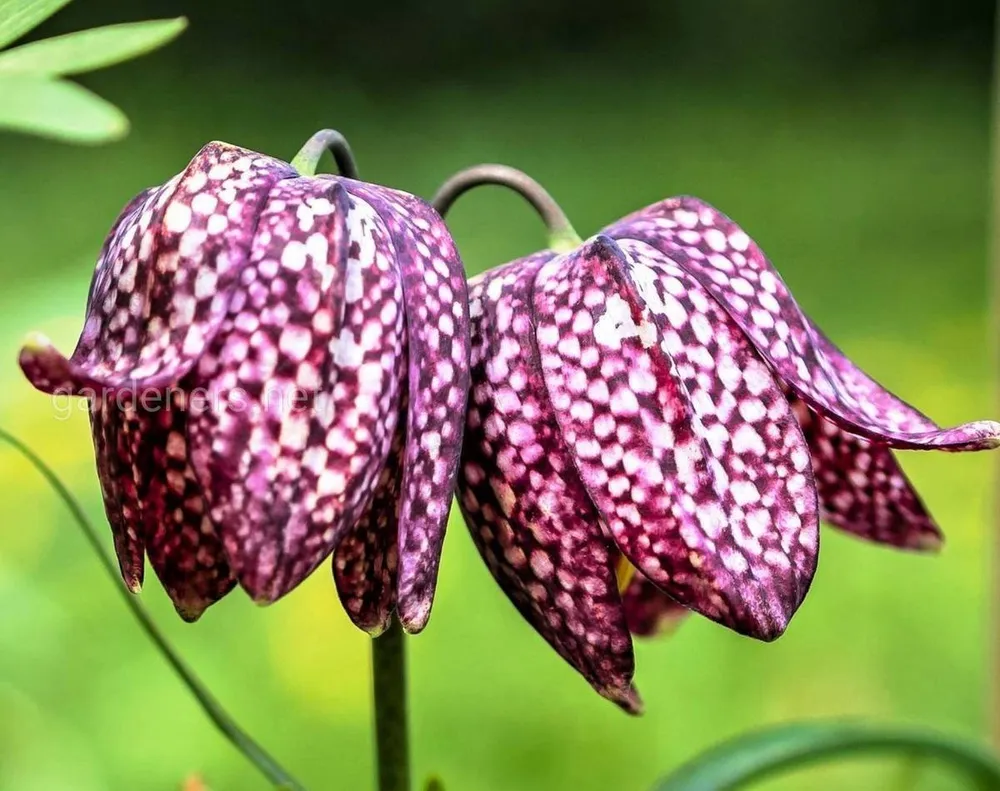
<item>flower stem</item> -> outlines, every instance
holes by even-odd
[[[993,78],[992,93],[992,190],[990,262],[989,266],[992,283],[992,296],[990,308],[990,347],[993,355],[994,375],[994,395],[996,406],[1000,408],[1000,0],[994,10]],[[1000,482],[1000,459],[993,461],[993,513],[990,533],[991,556],[988,570],[992,591],[987,643],[989,647],[990,687],[987,706],[994,749],[1000,751],[1000,597],[1000,505],[996,484]]]
[[[540,215],[549,232],[549,247],[558,252],[569,252],[582,242],[573,228],[566,214],[548,192],[535,180],[520,170],[500,164],[483,164],[463,170],[449,178],[439,189],[431,201],[432,205],[443,218],[457,198],[469,190],[482,185],[499,185],[513,190],[526,199]]]
[[[97,531],[86,515],[80,504],[51,468],[30,448],[5,430],[0,429],[0,438],[21,453],[45,478],[68,507],[103,568],[122,595],[124,602],[146,635],[185,685],[218,730],[277,788],[286,791],[303,791],[303,787],[282,768],[263,748],[241,729],[184,661],[160,631],[139,599],[127,591],[120,581],[120,576],[115,563],[104,548]]]
[[[326,151],[330,152],[334,158],[340,175],[346,178],[358,179],[358,169],[353,154],[345,137],[336,130],[325,129],[317,132],[307,141],[293,159],[290,164],[304,176],[315,176],[319,161]]]
[[[372,666],[378,787],[379,791],[410,791],[410,765],[408,732],[405,636],[398,620],[394,617],[390,626],[383,634],[372,641]]]

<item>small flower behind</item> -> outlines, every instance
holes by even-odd
[[[43,392],[89,398],[99,476],[123,577],[134,592],[141,586],[145,554],[183,618],[193,620],[238,583],[258,602],[273,602],[294,588],[332,553],[336,588],[353,622],[376,635],[386,627],[395,607],[405,628],[419,632],[429,616],[460,448],[469,377],[467,293],[461,262],[443,222],[430,206],[413,195],[339,176],[303,176],[286,162],[223,143],[210,143],[177,176],[127,204],[106,241],[94,272],[81,339],[68,359],[40,337],[22,350],[19,363],[29,380]]]
[[[689,609],[744,634],[767,641],[781,636],[809,589],[817,563],[819,519],[871,540],[906,549],[933,550],[942,542],[939,531],[892,455],[891,448],[961,451],[994,448],[1000,443],[1000,424],[984,421],[945,430],[882,388],[851,362],[806,318],[765,256],[742,229],[715,209],[696,198],[672,198],[629,216],[577,246],[567,245],[564,227],[557,247],[493,269],[470,281],[473,381],[458,490],[460,504],[475,542],[492,573],[525,618],[603,695],[633,713],[642,707],[632,683],[634,664],[631,634],[650,635],[669,627]],[[439,193],[439,210],[473,182],[459,175]],[[524,184],[523,175],[492,183]],[[532,201],[544,209],[547,196]]]

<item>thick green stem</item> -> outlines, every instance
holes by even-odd
[[[372,642],[372,662],[378,791],[411,791],[408,727],[405,635],[397,619],[393,618],[391,626]]]
[[[160,631],[137,597],[129,593],[121,581],[116,564],[105,549],[97,531],[87,517],[82,507],[52,469],[26,445],[1,428],[0,438],[18,450],[46,479],[68,507],[103,568],[121,594],[126,605],[146,635],[181,680],[215,726],[276,788],[288,791],[303,791],[303,787],[237,724],[188,666]]]
[[[352,179],[358,179],[358,169],[353,154],[345,137],[334,129],[324,129],[314,134],[304,145],[293,159],[290,164],[304,176],[315,176],[319,161],[325,152],[329,151],[333,156],[339,172],[341,176]]]
[[[482,164],[461,171],[450,178],[440,187],[431,202],[441,216],[445,215],[459,196],[476,187],[489,184],[503,186],[513,190],[526,199],[540,215],[549,232],[549,247],[556,252],[570,252],[582,242],[573,228],[566,214],[552,197],[538,182],[523,172],[508,166],[496,164]]]

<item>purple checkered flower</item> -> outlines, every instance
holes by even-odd
[[[621,220],[569,253],[542,252],[494,269],[470,282],[473,382],[458,489],[459,499],[473,538],[494,576],[525,618],[603,695],[632,712],[641,707],[634,688],[632,634],[653,634],[688,608],[744,634],[770,641],[782,634],[809,589],[817,561],[819,519],[871,540],[906,549],[936,549],[942,535],[892,455],[892,448],[960,451],[992,448],[1000,444],[1000,424],[983,421],[945,430],[881,387],[846,358],[805,316],[768,260],[740,226],[698,199],[671,198]]]
[[[19,361],[29,380],[43,392],[88,397],[99,476],[124,580],[133,591],[142,583],[145,555],[184,619],[193,620],[238,583],[258,602],[272,602],[293,589],[332,553],[335,584],[347,612],[357,625],[377,635],[395,610],[408,631],[420,631],[429,616],[461,444],[469,377],[467,292],[461,262],[443,222],[431,206],[407,193],[335,176],[304,177],[285,162],[219,142],[204,147],[181,174],[129,202],[106,239],[91,286],[82,336],[68,360],[42,337],[23,349]]]

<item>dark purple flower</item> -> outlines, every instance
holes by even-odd
[[[993,448],[1000,442],[1000,424],[983,421],[945,430],[885,390],[855,366],[806,318],[761,250],[736,224],[700,200],[672,198],[625,218],[568,254],[541,252],[488,272],[470,283],[473,383],[458,490],[463,513],[487,565],[524,617],[603,695],[634,711],[640,704],[631,683],[634,667],[631,633],[651,634],[687,607],[742,633],[769,640],[781,635],[808,590],[816,567],[820,518],[867,539],[916,550],[938,547],[941,534],[893,457],[891,448],[962,450]]]
[[[81,339],[68,360],[43,339],[21,351],[20,366],[37,389],[89,397],[98,470],[124,580],[138,591],[146,555],[183,618],[193,620],[238,582],[258,602],[272,602],[294,588],[332,552],[336,587],[352,620],[374,634],[384,629],[395,606],[406,629],[419,632],[429,616],[459,454],[469,377],[467,293],[461,263],[444,223],[429,205],[409,194],[336,176],[302,177],[285,162],[222,143],[208,144],[182,174],[128,203],[107,238],[93,278]]]

